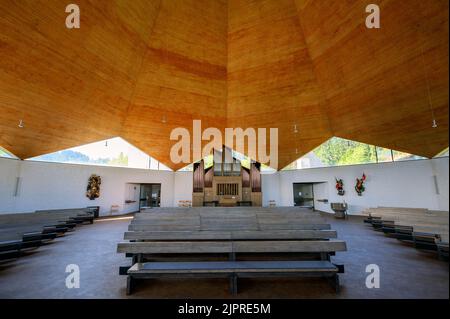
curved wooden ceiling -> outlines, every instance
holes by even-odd
[[[76,1],[81,10],[81,29],[65,29],[65,3],[58,0],[27,1],[1,0],[0,8],[0,145],[23,159],[115,136],[122,137],[173,169],[186,165],[171,163],[169,152],[174,142],[169,140],[170,131],[176,127],[191,128],[193,119],[202,119],[202,127],[277,127],[279,131],[279,169],[334,136],[338,136],[428,157],[432,157],[448,146],[448,0],[329,1],[325,0],[126,0]],[[366,29],[365,24],[365,5],[376,2],[381,7],[381,29]],[[438,128],[432,128],[432,118],[428,98],[427,80]],[[22,118],[26,127],[17,127]]]

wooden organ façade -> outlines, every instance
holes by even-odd
[[[212,163],[204,160],[193,164],[193,187],[192,206],[196,207],[201,206],[262,206],[261,179],[261,167],[260,163],[251,161],[241,161],[232,156],[232,150],[224,146],[221,151],[215,149],[212,158]]]

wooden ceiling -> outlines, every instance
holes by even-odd
[[[172,164],[169,151],[174,142],[169,140],[170,131],[176,127],[191,128],[193,119],[201,119],[203,128],[211,126],[222,130],[226,127],[279,128],[279,151],[278,168],[282,168],[333,136],[337,136],[432,158],[448,145],[448,0],[378,0],[362,1],[294,0],[77,0],[81,13],[81,29],[65,28],[65,3],[58,0],[1,0],[0,7],[0,145],[21,158],[27,158],[119,135],[171,168],[178,169],[186,164]],[[366,29],[365,24],[365,6],[374,2],[381,7],[381,29]],[[432,129],[432,109],[438,125]],[[25,128],[17,127],[20,119],[24,122]]]

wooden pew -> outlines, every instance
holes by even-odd
[[[127,285],[127,294],[131,295],[136,284],[136,280],[166,277],[175,278],[228,278],[230,285],[230,293],[234,295],[238,294],[237,278],[274,277],[294,277],[303,276],[314,277],[318,276],[327,278],[334,288],[336,292],[339,292],[339,280],[338,273],[344,273],[344,266],[335,265],[328,261],[233,261],[219,262],[165,262],[137,263],[128,270]]]
[[[193,230],[200,231],[208,231],[208,229],[201,229],[197,226],[181,225],[172,226],[162,225],[149,225],[131,224],[127,227],[129,231],[189,231]],[[331,229],[330,224],[301,224],[295,226],[295,230],[327,230]],[[290,225],[286,225],[285,230],[293,230]],[[282,230],[282,228],[278,227],[277,230]]]
[[[149,254],[221,254],[260,253],[328,253],[347,250],[345,242],[340,240],[326,241],[322,240],[318,241],[307,241],[303,240],[297,241],[292,240],[280,241],[266,241],[262,240],[260,241],[175,241],[177,242],[167,241],[137,242],[122,242],[117,245],[117,252],[120,253],[140,255]]]
[[[142,256],[146,254],[229,254],[231,261],[236,269],[242,268],[242,271],[235,271],[231,273],[217,266],[216,262],[196,262],[190,264],[191,268],[187,268],[183,272],[177,265],[183,264],[178,261],[174,262],[154,263],[141,263],[142,257],[138,259],[138,263],[128,269],[127,292],[131,293],[134,285],[133,280],[141,278],[153,278],[156,273],[161,274],[161,272],[152,272],[155,266],[147,266],[142,268],[142,265],[165,265],[159,269],[167,275],[176,276],[195,273],[195,267],[206,268],[215,278],[218,273],[225,273],[241,277],[246,273],[258,273],[262,276],[269,277],[276,273],[286,275],[298,273],[309,276],[320,274],[326,276],[330,276],[330,266],[333,270],[333,278],[337,291],[339,286],[338,278],[334,276],[342,267],[337,267],[330,263],[326,254],[346,250],[346,244],[342,241],[291,241],[235,241],[227,242],[219,241],[207,242],[203,241],[189,242],[133,242],[119,243],[117,249],[118,253],[130,253]],[[312,261],[273,261],[273,267],[267,267],[267,261],[255,261],[249,262],[235,261],[236,255],[242,253],[322,253],[322,263],[316,263],[314,269],[304,270],[309,268],[305,266]],[[294,265],[289,272],[284,269],[289,264]],[[205,272],[199,272],[194,277],[205,275]],[[244,264],[253,266],[244,268]],[[233,288],[232,292],[236,293],[237,289]]]
[[[329,240],[338,237],[321,215],[296,208],[277,209],[256,207],[236,208],[219,208],[199,207],[201,208],[150,209],[146,212],[137,214],[128,227],[129,231],[124,234],[124,239],[133,241],[119,243],[116,251],[133,257],[133,267],[120,267],[120,274],[128,274],[128,290],[131,294],[135,279],[148,278],[155,276],[229,276],[233,282],[232,287],[236,287],[236,276],[259,274],[265,277],[283,275],[322,275],[338,282],[336,274],[341,269],[328,261],[338,251],[346,251],[346,243],[338,240]],[[143,263],[144,257],[168,256],[170,261],[160,262]],[[300,253],[302,261],[271,261],[267,265],[266,256],[287,259],[298,258]],[[198,256],[194,262],[188,263],[180,261],[186,256]],[[224,261],[216,261],[220,255],[229,257],[226,268],[222,267]],[[252,258],[251,264],[242,260],[236,261],[236,254],[241,258]],[[210,261],[199,261],[199,257],[205,258]],[[202,267],[208,270],[203,272]]]
[[[245,231],[155,231],[145,231],[125,232],[124,237],[125,240],[141,241],[180,241],[209,240],[285,240],[289,239],[296,240],[328,239],[337,237],[336,231],[332,230],[303,230],[259,231],[243,230]]]
[[[375,230],[381,230],[387,235],[411,244],[418,249],[423,249],[437,251],[440,259],[448,259],[448,248],[449,226],[449,213],[442,211],[432,211],[425,209],[399,208],[380,207],[366,210],[366,212],[369,216],[365,221],[373,226]]]

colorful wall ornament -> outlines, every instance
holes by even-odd
[[[100,195],[100,191],[101,177],[95,174],[93,174],[89,177],[88,184],[86,193],[86,197],[87,197],[91,200],[93,200],[99,197]]]
[[[365,190],[364,183],[366,179],[366,174],[365,176],[364,172],[361,178],[361,179],[356,178],[355,192],[356,191],[358,195],[358,196],[362,196],[362,194]]]

